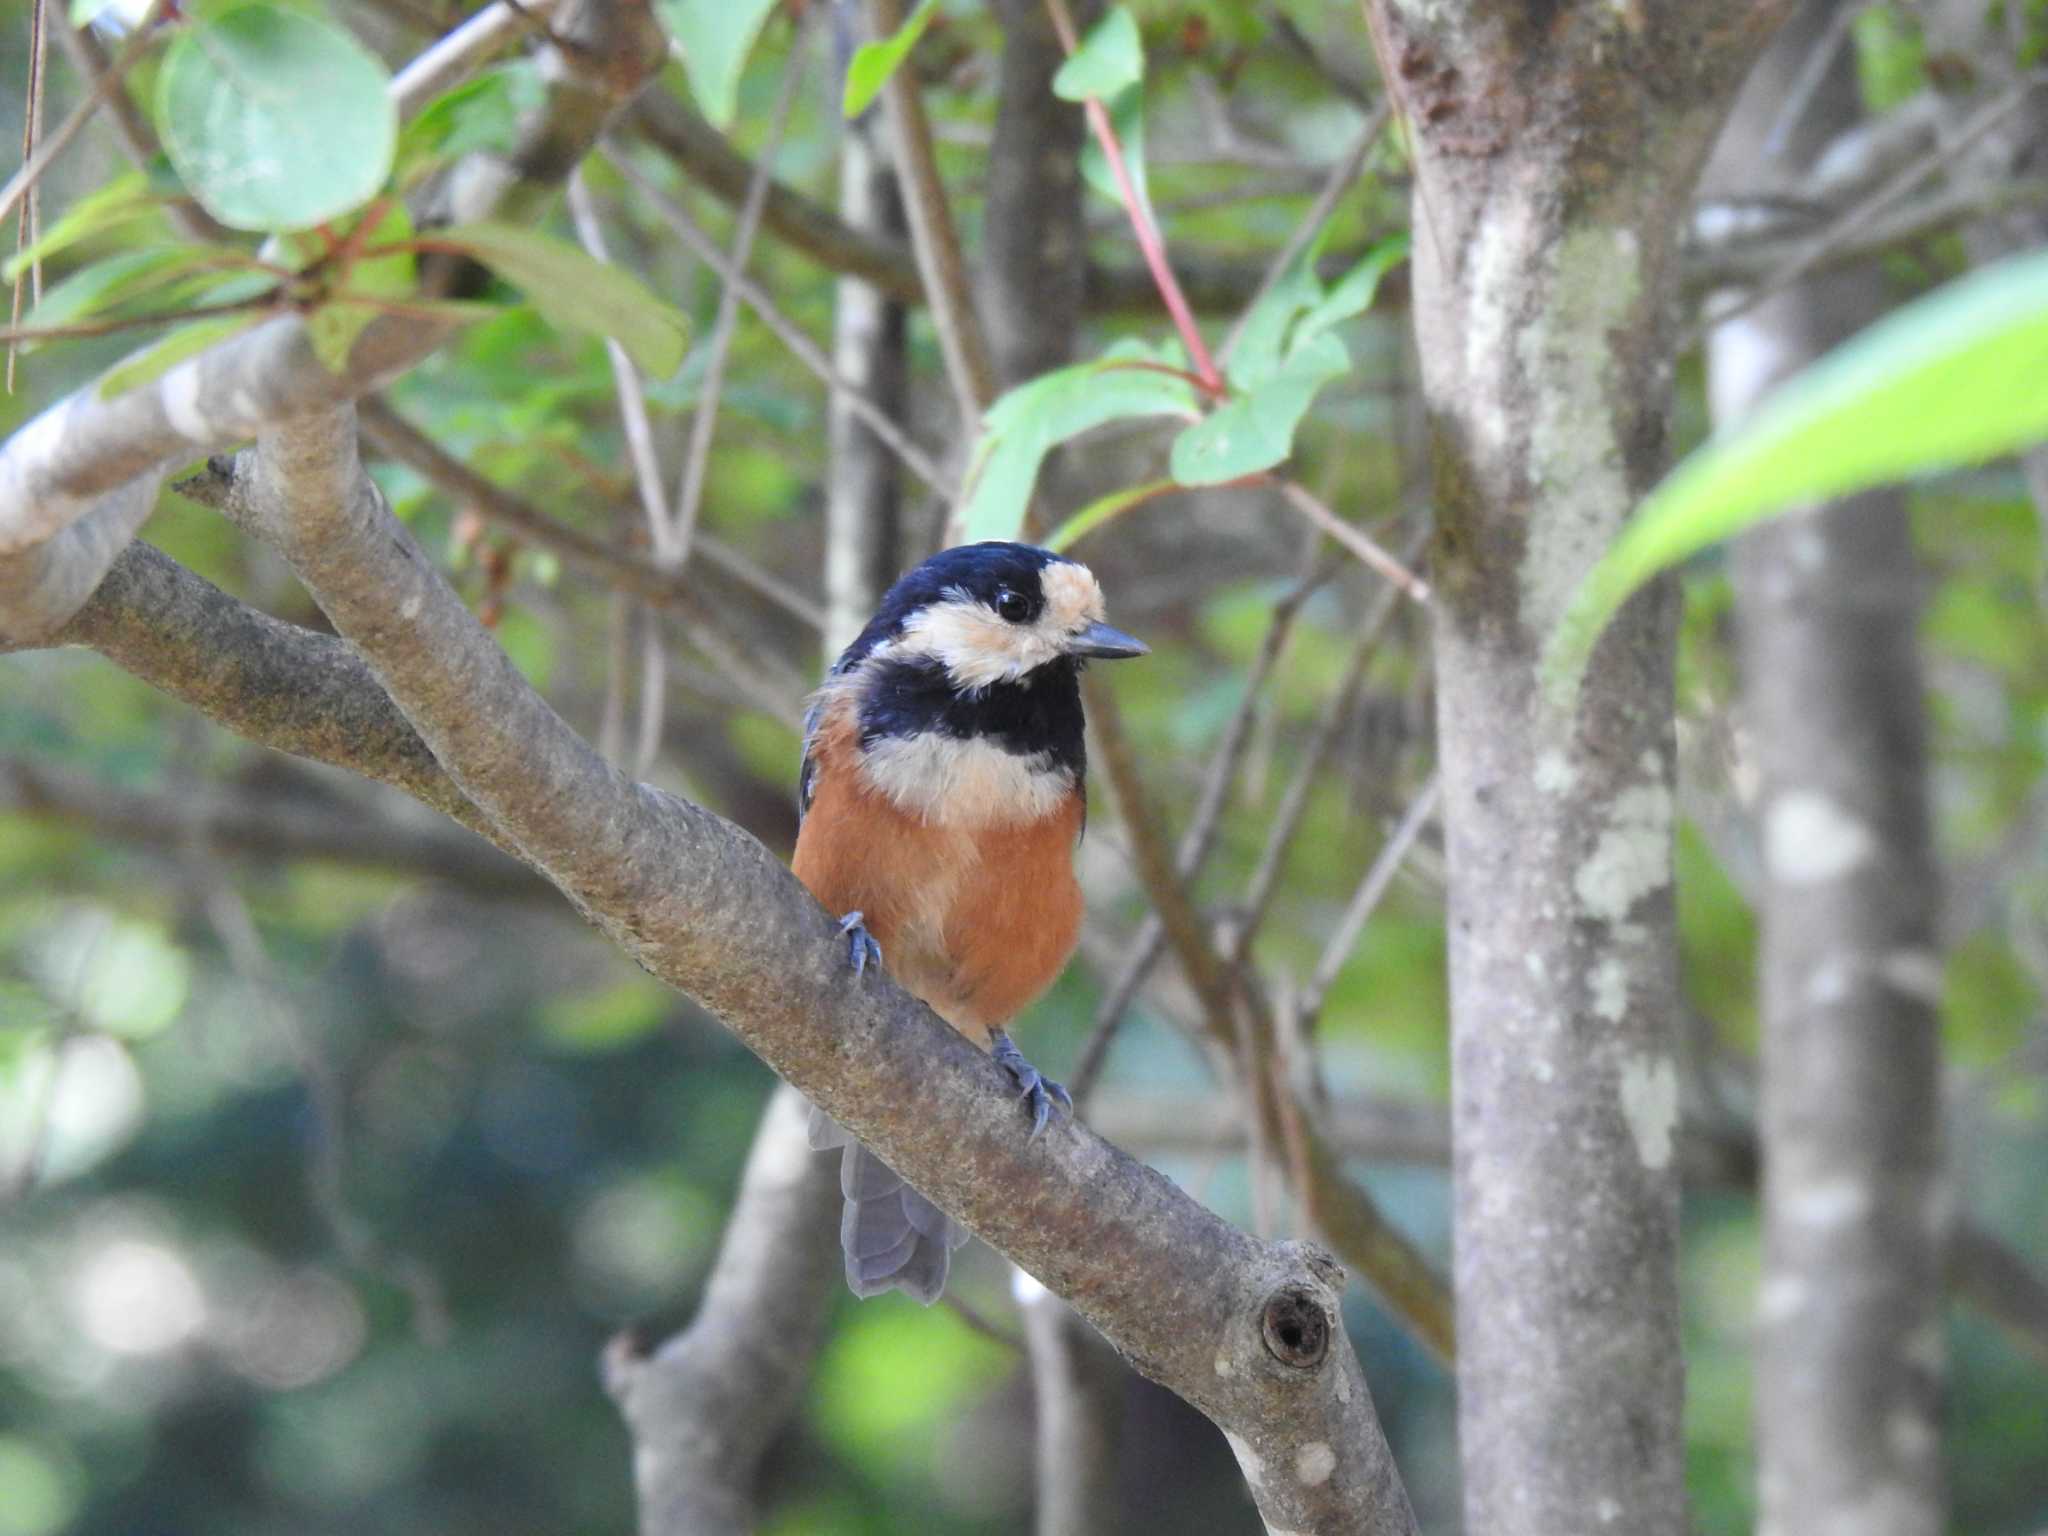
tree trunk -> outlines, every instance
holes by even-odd
[[[1448,840],[1458,1367],[1466,1529],[1478,1536],[1607,1529],[1675,1536],[1685,1530],[1676,1246],[1678,1185],[1675,943],[1671,863],[1673,589],[1661,583],[1626,608],[1598,648],[1576,698],[1545,691],[1537,659],[1576,585],[1665,466],[1681,232],[1695,179],[1733,87],[1784,9],[1772,4],[1702,7],[1669,0],[1583,7],[1381,0],[1378,41],[1418,144],[1414,308],[1436,467],[1439,719]]]
[[[1761,1112],[1764,1256],[1757,1341],[1756,1400],[1761,1534],[1773,1536],[1935,1536],[1943,1527],[1940,1407],[1942,1369],[1938,904],[1927,808],[1924,711],[1916,634],[1919,578],[1902,491],[1886,488],[1792,516],[1744,536],[1734,563],[1743,664],[1743,716],[1760,779],[1763,957]],[[1709,347],[1715,419],[1736,420],[1768,389],[1883,313],[1886,287],[1876,270],[1862,268],[1796,284],[1715,329]],[[1716,158],[1718,190],[1755,194],[1797,186],[1797,178],[1860,114],[1851,58],[1839,53],[1775,164],[1763,152],[1775,118],[1842,0],[1806,5],[1751,81]]]

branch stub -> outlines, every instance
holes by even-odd
[[[1331,1320],[1320,1298],[1308,1287],[1292,1283],[1272,1293],[1263,1307],[1261,1322],[1265,1345],[1274,1358],[1293,1369],[1308,1370],[1319,1367],[1327,1353],[1332,1330]]]

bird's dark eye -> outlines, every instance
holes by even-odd
[[[1030,603],[1026,597],[1012,589],[1004,588],[998,591],[995,603],[996,610],[1003,619],[1012,623],[1023,623],[1030,615]]]

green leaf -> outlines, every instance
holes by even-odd
[[[1656,488],[1583,584],[1547,647],[1544,674],[1553,689],[1571,688],[1608,620],[1632,593],[1663,569],[1793,506],[1827,500],[1914,474],[1978,463],[2048,437],[2048,253],[2036,253],[1985,268],[1895,311],[1778,387],[1755,411],[1695,451]]]
[[[936,14],[936,0],[923,0],[890,38],[863,43],[855,52],[847,69],[843,103],[843,116],[850,120],[864,112],[912,50]]]
[[[1092,96],[1107,103],[1116,99],[1126,88],[1142,81],[1144,65],[1142,41],[1137,24],[1128,9],[1118,5],[1106,13],[1057,72],[1052,83],[1053,92],[1066,101],[1081,102]]]
[[[199,25],[185,24],[164,59],[158,78],[156,118],[167,152],[186,186],[216,220],[233,228],[274,232],[303,228],[336,218],[367,201],[382,187],[392,167],[397,131],[397,110],[388,96],[386,67],[344,31],[312,17],[270,3],[236,5]]]
[[[495,67],[442,93],[401,129],[397,155],[402,174],[408,177],[422,167],[478,150],[508,151],[516,144],[519,125],[545,100],[545,86],[535,65],[523,60]]]
[[[681,52],[693,95],[705,117],[722,130],[729,127],[736,113],[739,80],[747,58],[777,0],[656,0],[657,13]]]
[[[1405,230],[1379,241],[1330,289],[1327,295],[1308,309],[1292,333],[1291,345],[1297,348],[1340,323],[1354,317],[1369,308],[1386,273],[1406,259],[1410,252],[1410,236]]]
[[[658,299],[643,283],[620,267],[597,261],[579,249],[526,228],[494,223],[476,223],[433,232],[434,244],[464,250],[519,287],[548,320],[559,328],[586,331],[617,340],[641,369],[658,378],[667,378],[680,366],[687,349],[688,321],[680,311]]]
[[[1291,455],[1295,430],[1325,383],[1350,369],[1349,353],[1335,336],[1321,335],[1294,350],[1280,370],[1250,392],[1228,402],[1177,436],[1170,453],[1170,469],[1176,481],[1187,486],[1219,485],[1272,467]]]
[[[1109,116],[1140,204],[1148,219],[1152,219],[1145,159],[1144,91],[1141,83],[1129,87],[1108,106]],[[1124,206],[1123,194],[1107,156],[1092,134],[1081,152],[1080,167],[1084,181],[1120,207]]]
[[[1226,367],[1229,383],[1241,392],[1251,390],[1278,372],[1286,357],[1289,335],[1299,315],[1324,299],[1325,294],[1315,270],[1320,244],[1318,240],[1302,250],[1274,284],[1247,312]]]
[[[1064,551],[1084,537],[1128,510],[1178,488],[1175,481],[1155,480],[1114,491],[1096,499],[1069,516],[1044,541],[1044,547],[1055,552]]]
[[[1021,528],[1044,456],[1060,443],[1114,420],[1165,414],[1193,418],[1198,410],[1195,388],[1179,374],[1160,371],[1172,353],[1152,354],[1141,343],[1127,342],[1112,348],[1103,358],[1050,373],[1007,392],[986,412],[982,451],[971,477],[974,485],[962,514],[966,541],[1015,538]]]
[[[1312,340],[1370,307],[1382,276],[1408,254],[1408,236],[1403,232],[1379,242],[1326,292],[1314,271],[1320,255],[1321,240],[1310,243],[1247,315],[1227,368],[1229,380],[1238,390],[1249,391],[1277,373],[1285,360]]]
[[[338,278],[339,291],[305,316],[309,344],[325,367],[338,374],[345,370],[350,350],[360,333],[389,307],[376,301],[408,298],[416,287],[416,260],[412,250],[397,250],[356,260]],[[403,204],[394,198],[385,204],[376,226],[364,240],[369,250],[410,240],[415,230]]]
[[[198,271],[221,268],[225,254],[221,248],[202,244],[186,244],[125,251],[85,266],[48,291],[27,317],[27,325],[38,328],[65,325],[107,311],[128,300],[165,288],[175,281]]]
[[[32,244],[8,259],[0,269],[0,278],[11,284],[35,262],[48,261],[52,256],[91,237],[157,213],[162,205],[141,171],[129,171],[79,199]]]
[[[98,385],[98,396],[107,401],[154,380],[179,363],[267,318],[267,312],[253,311],[248,314],[216,317],[182,326],[150,346],[133,354],[102,377]]]

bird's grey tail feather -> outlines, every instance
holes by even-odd
[[[841,1186],[845,1201],[840,1228],[847,1282],[855,1294],[865,1299],[895,1288],[929,1306],[944,1292],[952,1250],[966,1242],[968,1234],[904,1181],[880,1159],[814,1106],[810,1112],[809,1141],[814,1150],[842,1149]]]

